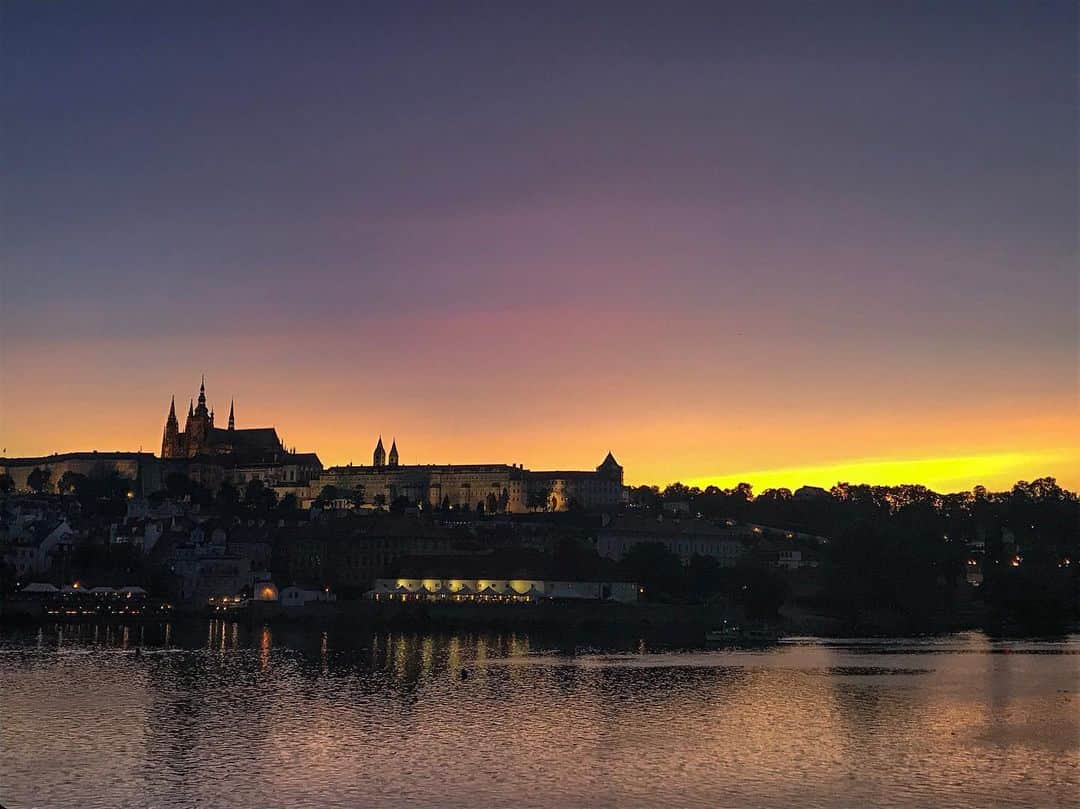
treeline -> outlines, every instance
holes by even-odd
[[[755,496],[749,483],[730,489],[689,487],[676,483],[664,489],[640,486],[630,492],[633,507],[658,513],[684,503],[692,515],[767,525],[827,537],[822,560],[823,587],[817,606],[851,622],[873,611],[901,616],[907,630],[947,622],[966,606],[963,602],[969,572],[976,570],[983,580],[975,593],[990,622],[1054,629],[1080,619],[1080,501],[1075,493],[1061,488],[1053,477],[1017,482],[1009,491],[991,492],[980,486],[969,492],[941,494],[919,485],[883,486],[841,484],[799,496],[786,489],[769,489]]]
[[[770,488],[755,496],[751,484],[743,483],[729,490],[713,486],[702,489],[675,483],[663,489],[644,486],[630,489],[631,504],[635,507],[660,512],[665,504],[686,503],[691,514],[713,519],[729,519],[772,526],[828,537],[841,537],[855,528],[890,525],[907,533],[937,537],[943,542],[962,543],[985,542],[988,558],[1001,559],[1010,542],[1034,553],[1063,556],[1076,549],[1080,522],[1080,503],[1076,493],[1061,488],[1051,476],[1030,482],[1020,481],[1007,491],[991,492],[980,486],[968,492],[940,494],[922,485],[877,486],[840,483],[827,492],[798,497],[786,488]]]

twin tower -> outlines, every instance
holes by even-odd
[[[380,435],[373,454],[373,466],[378,468],[385,467],[399,467],[399,456],[396,444],[396,439],[392,440],[392,445],[388,456],[385,450],[381,437]]]

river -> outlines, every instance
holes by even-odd
[[[903,807],[1078,806],[1080,784],[1080,635],[1056,640],[993,640],[977,632],[932,639],[854,640],[789,639],[767,650],[662,649],[637,641],[586,642],[522,634],[422,634],[217,623],[136,627],[77,625],[0,629],[0,802],[6,807],[455,807]]]

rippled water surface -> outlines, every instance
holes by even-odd
[[[38,806],[121,807],[421,806],[444,807],[647,807],[1078,806],[1080,795],[1080,636],[1057,641],[991,641],[979,633],[931,640],[861,641],[792,640],[766,651],[653,650],[638,642],[587,647],[523,634],[398,634],[216,624],[163,627],[72,626],[0,631],[0,802],[9,809]]]

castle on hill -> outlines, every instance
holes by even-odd
[[[274,427],[236,428],[235,403],[231,402],[226,428],[216,427],[214,410],[207,405],[204,379],[200,385],[197,401],[191,400],[184,428],[180,431],[173,397],[164,428],[161,456],[168,472],[178,472],[211,489],[217,489],[224,481],[240,486],[257,479],[270,486],[304,487],[324,469],[316,453],[298,453],[285,447]]]
[[[403,499],[428,508],[450,507],[498,513],[517,513],[539,509],[557,511],[616,507],[624,502],[623,470],[610,451],[596,470],[563,470],[533,471],[512,463],[403,465],[395,438],[387,452],[380,435],[373,452],[371,465],[323,467],[315,453],[296,453],[285,448],[274,427],[236,428],[235,403],[231,401],[226,428],[216,426],[214,410],[208,406],[204,379],[196,399],[191,399],[183,431],[176,416],[174,396],[165,422],[161,454],[167,475],[177,471],[214,490],[225,481],[241,487],[255,479],[275,489],[279,495],[292,494],[304,505],[312,503],[329,487],[354,506],[388,506]]]
[[[149,494],[168,485],[168,481],[179,474],[215,492],[226,482],[241,488],[257,479],[281,497],[292,495],[305,508],[333,490],[334,500],[353,508],[386,507],[402,501],[425,508],[457,508],[490,513],[518,513],[537,510],[560,511],[616,508],[626,501],[623,470],[610,451],[594,470],[530,470],[519,464],[491,463],[469,464],[402,464],[396,438],[387,452],[380,435],[369,465],[323,467],[318,455],[287,449],[274,427],[236,428],[235,403],[231,401],[226,428],[216,426],[214,410],[208,406],[204,379],[196,399],[191,399],[183,431],[179,425],[173,397],[164,426],[160,460],[149,453],[75,453],[29,458],[0,458],[0,473],[10,475],[18,491],[29,489],[29,475],[36,469],[49,470],[51,482],[45,489],[52,492],[65,471],[97,478],[115,474],[135,480],[140,494]]]

